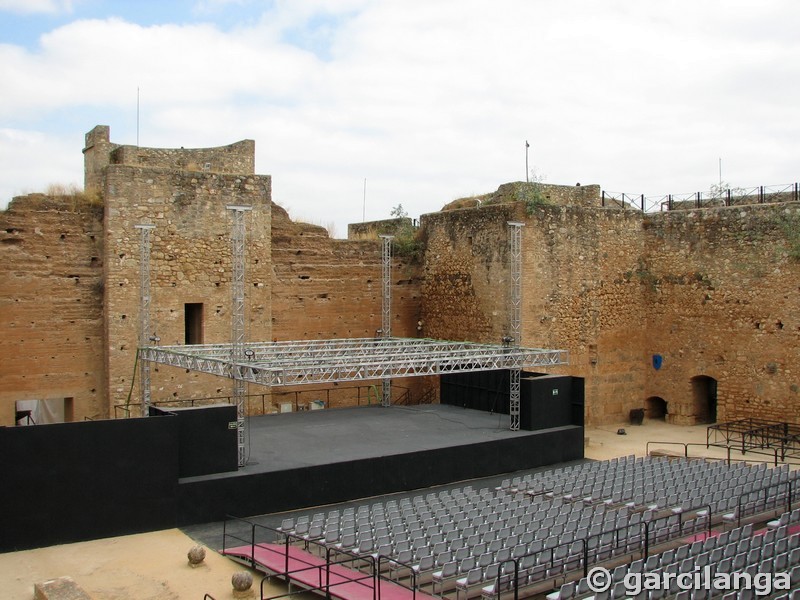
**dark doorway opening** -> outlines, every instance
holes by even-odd
[[[667,403],[663,398],[657,397],[651,397],[646,400],[646,415],[649,419],[665,421],[668,413],[667,408]]]
[[[691,380],[693,399],[693,411],[697,423],[705,423],[709,424],[717,422],[717,380],[708,376],[695,376]]]
[[[185,303],[185,345],[203,344],[203,303]]]

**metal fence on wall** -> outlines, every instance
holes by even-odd
[[[713,207],[745,205],[785,202],[800,202],[800,183],[793,183],[780,185],[760,186],[749,188],[730,188],[725,190],[654,196],[636,195],[614,192],[602,191],[602,207],[638,210],[644,212],[651,212]]]

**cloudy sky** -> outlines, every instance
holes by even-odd
[[[598,183],[607,191],[650,195],[703,191],[719,181],[720,158],[723,180],[738,188],[800,181],[800,1],[785,0],[0,0],[0,208],[17,194],[45,190],[49,184],[82,184],[83,135],[96,124],[109,125],[114,143],[137,144],[137,89],[139,144],[158,147],[202,147],[224,145],[247,137],[256,140],[256,172],[273,175],[273,199],[298,219],[334,226],[338,237],[346,236],[346,223],[385,218],[400,203],[412,218],[436,210],[455,198],[492,191],[504,182],[525,180],[525,142],[529,140],[529,167],[550,184]]]

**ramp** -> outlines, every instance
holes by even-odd
[[[436,600],[432,596],[376,576],[374,568],[366,572],[347,567],[344,563],[352,562],[360,557],[348,556],[341,560],[330,560],[316,555],[300,547],[289,544],[260,543],[224,549],[222,553],[227,556],[238,559],[269,575],[280,577],[289,583],[320,594],[344,600]],[[372,562],[374,567],[374,561],[368,561],[373,557],[363,557],[364,562]],[[374,585],[377,579],[379,588]]]

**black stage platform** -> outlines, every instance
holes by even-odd
[[[227,514],[242,517],[322,505],[539,467],[583,458],[583,427],[571,425],[533,431],[509,431],[509,416],[445,405],[363,407],[251,417],[248,421],[248,464],[236,471],[178,479],[176,512],[179,526],[222,520]]]

